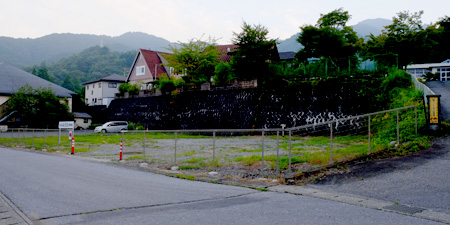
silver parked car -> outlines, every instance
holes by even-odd
[[[95,128],[94,131],[95,132],[100,132],[104,133],[111,132],[120,132],[128,129],[128,122],[124,121],[111,121]]]

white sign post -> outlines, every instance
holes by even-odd
[[[74,135],[74,121],[60,121],[58,126],[59,130],[59,134],[58,145],[59,145],[61,138],[61,130],[64,129],[69,130],[69,134],[68,135],[70,141]]]
[[[7,132],[8,130],[8,126],[6,125],[0,125],[0,132]]]

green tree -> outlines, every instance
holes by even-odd
[[[54,80],[50,74],[49,73],[48,69],[44,66],[40,68],[39,69],[37,73],[37,76],[51,82],[54,82]]]
[[[240,33],[233,33],[233,44],[240,46],[233,54],[231,60],[232,67],[235,72],[237,79],[246,80],[258,79],[258,84],[263,84],[265,80],[269,77],[268,63],[279,58],[278,52],[276,46],[277,41],[268,37],[269,32],[267,28],[261,25],[251,25],[243,21],[242,30]]]
[[[200,39],[192,39],[187,43],[178,43],[178,45],[170,45],[169,50],[173,53],[165,55],[167,61],[166,65],[175,69],[175,73],[181,74],[185,74],[184,80],[188,83],[198,84],[208,82],[212,76],[214,76],[215,67],[218,63],[218,60],[222,54],[215,44],[215,40],[211,39],[207,42]]]
[[[39,88],[35,89],[28,85],[26,85],[18,89],[18,91],[12,95],[7,104],[7,112],[16,111],[16,117],[20,119],[20,124],[38,128],[56,127],[58,125],[58,121],[71,120],[73,119],[72,114],[69,112],[67,104],[61,102],[59,98],[53,93],[51,89]]]
[[[397,16],[393,17],[393,23],[385,27],[385,28],[379,36],[371,35],[361,52],[364,57],[368,59],[374,59],[377,63],[379,65],[387,67],[394,66],[401,68],[412,63],[423,63],[427,61],[427,52],[434,47],[436,42],[429,38],[433,30],[431,28],[427,31],[423,29],[421,18],[423,11],[412,13],[406,11],[397,13]]]
[[[357,36],[356,32],[346,24],[351,17],[347,12],[341,8],[321,16],[318,21],[316,26],[309,25],[301,27],[301,32],[297,40],[301,44],[305,47],[296,54],[297,59],[305,64],[308,63],[307,59],[313,57],[321,58],[319,59],[326,64],[326,71],[328,68],[345,69],[350,68],[355,69],[358,64],[357,52],[362,47],[363,40]]]
[[[339,8],[327,14],[321,14],[319,19],[317,23],[317,27],[322,28],[328,27],[339,28],[343,28],[347,25],[346,24],[351,17],[348,12],[349,11],[344,11],[343,8]]]
[[[224,85],[230,80],[234,79],[234,73],[232,68],[230,64],[226,62],[221,62],[216,66],[215,71],[215,73],[214,80],[217,85]]]

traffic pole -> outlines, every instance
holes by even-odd
[[[119,160],[122,160],[122,156],[123,152],[122,154],[123,150],[123,140],[121,137],[120,142],[120,153]]]
[[[75,144],[74,137],[72,137],[72,149],[71,154],[74,154],[74,150]]]

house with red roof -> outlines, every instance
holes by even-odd
[[[166,66],[167,62],[163,56],[170,53],[165,53],[151,50],[139,49],[134,60],[127,77],[125,81],[131,84],[141,84],[141,90],[151,90],[153,86],[154,81],[160,78],[161,74],[165,74],[169,76],[173,73],[173,68]]]
[[[230,62],[231,60],[232,52],[236,51],[239,46],[231,44],[232,45],[218,45],[219,50],[221,53],[221,58],[220,56],[219,61],[226,62]]]

